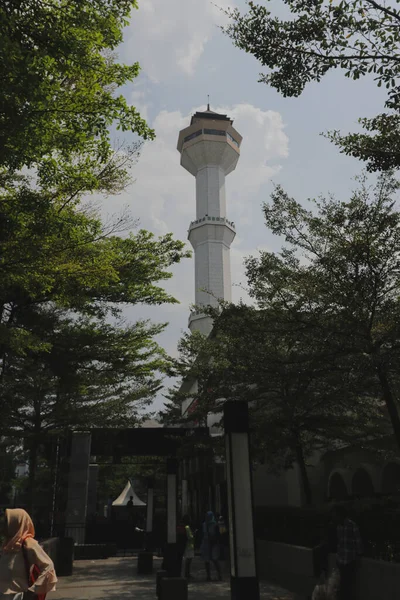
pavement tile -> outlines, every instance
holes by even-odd
[[[106,560],[86,561],[75,561],[74,566],[74,573],[72,577],[63,577],[59,579],[57,591],[48,595],[48,600],[156,600],[155,589],[155,571],[161,567],[161,559],[154,558],[154,575],[148,576],[137,576],[136,571],[137,558],[132,556],[123,558],[111,558]],[[230,600],[230,595],[229,575],[224,564],[224,582],[206,582],[204,566],[200,559],[196,558],[193,563],[192,573],[194,578],[189,585],[189,600],[206,600],[214,598],[218,600]],[[266,582],[261,582],[261,600],[294,600],[294,596],[288,592]],[[211,577],[216,577],[214,572]]]

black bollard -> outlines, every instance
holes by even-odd
[[[168,576],[167,571],[164,569],[160,569],[162,570],[158,570],[156,576],[156,594],[157,598],[160,598],[161,592],[161,581],[163,578]]]
[[[153,553],[151,552],[142,551],[138,553],[137,568],[137,575],[148,575],[153,573]]]
[[[160,595],[159,600],[188,600],[188,584],[187,579],[180,577],[165,577],[160,580]]]

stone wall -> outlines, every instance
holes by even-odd
[[[311,596],[313,590],[316,582],[314,574],[313,551],[308,548],[273,542],[262,540],[257,540],[257,548],[258,570],[260,579],[264,579],[278,584],[292,592],[296,593],[303,597]]]

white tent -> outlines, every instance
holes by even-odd
[[[130,481],[128,481],[124,489],[120,495],[112,504],[114,506],[127,506],[128,501],[129,501],[131,496],[132,496],[134,506],[144,506],[147,504],[139,499],[134,490]]]

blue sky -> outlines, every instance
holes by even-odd
[[[357,119],[362,116],[372,116],[381,111],[384,101],[384,92],[375,87],[372,77],[355,82],[348,80],[341,71],[330,73],[320,84],[310,84],[300,98],[285,98],[258,80],[261,67],[253,57],[235,48],[219,28],[225,21],[224,15],[216,6],[246,8],[245,1],[204,0],[142,0],[125,31],[124,42],[119,49],[119,59],[127,63],[139,61],[142,71],[138,79],[122,90],[128,101],[137,107],[156,131],[157,141],[147,143],[133,172],[135,182],[121,195],[107,201],[106,210],[109,214],[128,206],[133,216],[140,219],[140,225],[158,235],[172,231],[177,238],[186,240],[188,224],[195,216],[195,179],[179,165],[180,157],[176,147],[179,130],[188,125],[192,113],[199,108],[204,108],[209,94],[212,109],[227,112],[234,120],[234,126],[243,137],[241,156],[236,171],[227,177],[227,215],[235,222],[237,234],[231,250],[233,300],[246,299],[243,258],[264,249],[279,250],[279,241],[273,238],[263,224],[261,204],[268,199],[274,183],[279,183],[300,202],[330,192],[345,201],[355,185],[353,179],[363,169],[363,164],[338,152],[337,148],[319,134],[324,131],[338,129],[345,132],[358,130]],[[126,309],[126,319],[131,320],[141,317],[170,323],[158,341],[171,353],[175,355],[177,342],[186,329],[189,309],[194,299],[194,260],[186,260],[174,268],[174,277],[164,286],[180,301],[179,305],[160,307],[134,307]],[[282,0],[271,0],[271,10],[281,11]],[[163,401],[160,395],[154,406],[160,407]]]

